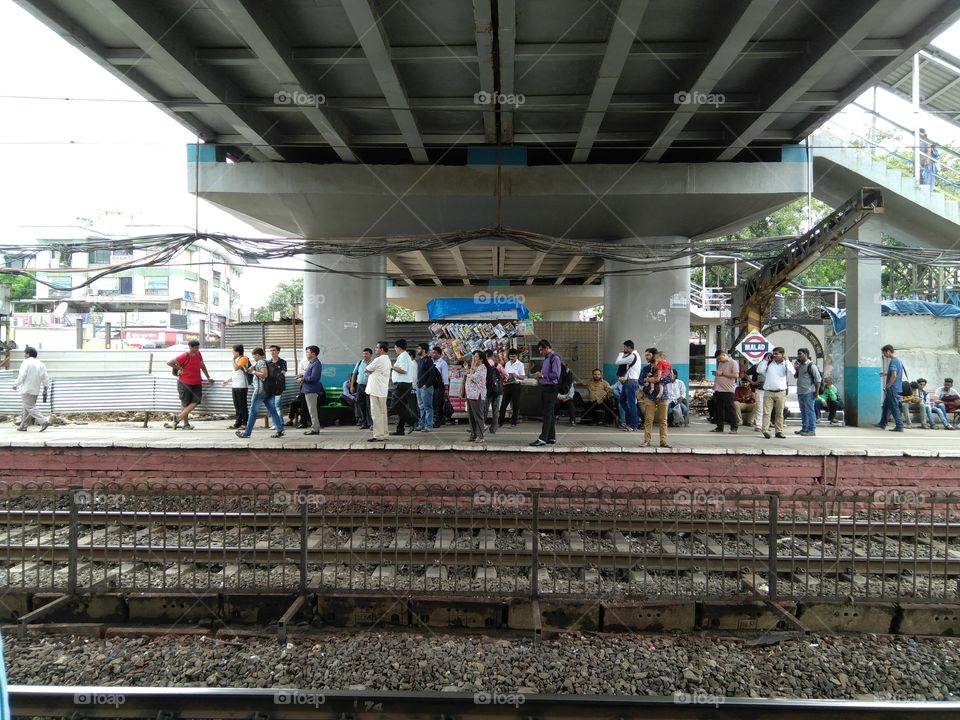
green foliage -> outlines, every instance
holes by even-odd
[[[10,286],[10,297],[11,301],[33,299],[36,295],[36,281],[33,275],[20,275],[4,274],[0,276],[0,283]],[[28,309],[27,304],[14,302],[13,307],[15,311],[23,311]]]
[[[298,278],[289,283],[282,283],[273,292],[265,305],[257,309],[254,317],[256,321],[265,322],[273,320],[273,313],[278,310],[282,318],[292,318],[294,313],[294,306],[303,303],[303,278]]]
[[[414,311],[408,309],[391,303],[387,303],[386,310],[386,322],[411,322],[415,320],[415,315]]]

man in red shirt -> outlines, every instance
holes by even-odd
[[[757,408],[756,397],[748,379],[744,378],[739,386],[737,386],[734,392],[734,403],[738,425],[743,425],[747,427],[753,424],[754,415]]]
[[[186,429],[193,429],[189,422],[189,415],[202,400],[202,385],[201,372],[205,375],[208,382],[213,382],[206,367],[199,349],[200,345],[199,340],[190,340],[188,344],[188,351],[167,362],[168,366],[172,367],[178,378],[177,388],[182,407],[181,413],[173,421],[171,426],[175,431],[180,424]]]

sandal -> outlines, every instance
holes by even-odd
[[[178,430],[179,420],[175,419],[171,422],[164,423],[163,427],[168,429]]]

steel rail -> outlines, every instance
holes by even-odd
[[[535,551],[530,549],[422,548],[368,548],[336,547],[306,547],[307,562],[315,564],[377,564],[424,565],[485,566],[492,560],[503,567],[530,567],[533,563]],[[301,557],[300,546],[274,547],[147,545],[80,545],[75,551],[78,559],[85,562],[155,562],[168,561],[217,563],[231,561],[252,565],[278,564],[286,560],[295,565]],[[541,548],[536,551],[540,559],[558,558],[566,568],[573,559],[603,569],[696,570],[727,572],[745,570],[766,571],[769,566],[768,553],[718,555],[697,553],[629,552],[604,549],[592,550],[550,550]],[[814,564],[839,571],[847,570],[871,574],[899,574],[903,566],[928,574],[960,576],[960,556],[908,559],[896,557],[777,554],[776,559],[778,573],[804,570]],[[68,562],[73,551],[69,544],[0,546],[0,560],[7,562]]]
[[[627,720],[759,720],[775,717],[779,720],[809,720],[813,718],[856,720],[956,720],[960,704],[942,701],[914,702],[730,698],[694,695],[664,697],[493,693],[345,691],[177,687],[49,686],[10,685],[9,690],[13,715],[17,717],[149,718],[175,717],[179,720],[218,720],[228,718],[269,718],[273,720],[301,720],[319,717],[350,718],[354,720],[392,720],[442,717],[469,720],[485,720],[491,718],[517,718],[571,720],[606,717]]]
[[[582,514],[567,516],[542,514],[538,520],[540,531],[559,531],[564,530],[642,532],[665,531],[672,533],[746,534],[767,535],[771,524],[765,519],[712,518],[600,517],[594,519]],[[186,512],[80,510],[78,517],[83,526],[112,524],[128,526],[141,525],[192,526],[214,529],[229,527],[300,527],[304,518],[297,512],[284,513],[254,512]],[[476,513],[453,515],[424,515],[413,513],[387,513],[382,516],[358,513],[307,513],[308,527],[392,529],[397,527],[420,530],[462,526],[466,529],[529,529],[533,518],[523,515],[499,515]],[[834,520],[809,517],[777,520],[778,535],[859,537],[865,535],[894,535],[898,537],[915,537],[960,538],[960,523],[913,521],[906,523],[878,520]],[[11,510],[0,514],[0,525],[20,526],[29,523],[44,526],[68,525],[70,518],[70,510]]]

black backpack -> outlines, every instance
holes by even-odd
[[[285,379],[281,373],[281,367],[276,363],[267,361],[266,366],[268,373],[266,377],[262,379],[264,392],[267,397],[278,396],[282,394],[285,388]]]
[[[497,366],[487,363],[487,374],[486,378],[487,394],[490,397],[497,397],[501,395],[503,390],[503,384],[502,377]]]
[[[560,395],[564,395],[568,393],[573,383],[573,373],[565,364],[561,364],[558,386],[558,392]]]
[[[634,351],[633,356],[633,360],[628,364],[617,364],[617,378],[625,378],[628,370],[630,368],[638,361],[638,356]]]

